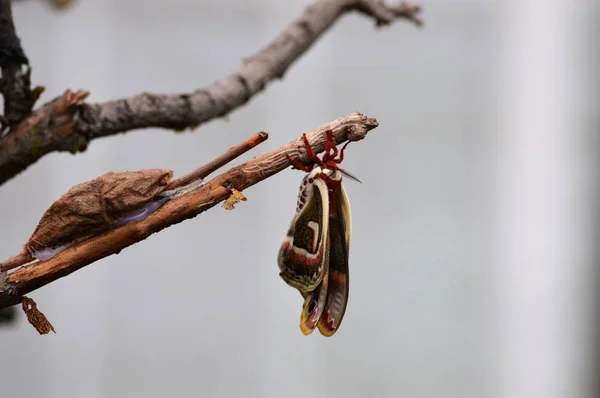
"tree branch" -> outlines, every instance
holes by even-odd
[[[10,0],[0,0],[0,66],[2,74],[2,78],[0,81],[0,91],[3,95],[4,99],[4,115],[1,121],[2,127],[0,131],[0,137],[7,128],[16,126],[19,122],[30,114],[36,101],[43,90],[40,86],[31,91],[30,82],[30,76],[31,70],[28,66],[23,71],[22,65],[28,65],[28,60],[20,44],[20,40],[17,36],[13,20]]]
[[[158,169],[158,173],[152,173],[143,177],[144,183],[157,186],[153,189],[143,188],[134,188],[131,183],[140,181],[140,176],[124,181],[125,177],[121,176],[118,183],[112,184],[108,191],[112,192],[112,196],[116,195],[118,187],[129,184],[128,189],[137,191],[133,198],[119,197],[118,203],[106,204],[110,200],[105,197],[102,206],[107,212],[100,217],[101,223],[97,218],[92,216],[93,202],[86,201],[86,206],[82,205],[83,193],[90,189],[94,190],[93,196],[99,196],[104,189],[89,188],[92,181],[86,182],[88,188],[82,189],[80,184],[77,194],[72,194],[66,200],[64,195],[45,212],[34,233],[19,253],[0,263],[0,273],[22,266],[35,260],[34,252],[49,247],[54,248],[78,239],[71,231],[76,231],[85,236],[91,234],[97,234],[115,226],[109,219],[122,219],[123,213],[130,215],[153,198],[147,197],[141,192],[156,192],[160,190],[162,178],[173,172]],[[237,145],[230,148],[223,154],[201,167],[166,184],[163,191],[168,191],[172,195],[180,196],[198,188],[207,176],[268,139],[268,133],[261,131]],[[78,198],[77,208],[85,207],[84,217],[79,218],[73,216],[79,214],[80,210],[73,209],[73,198]],[[56,208],[58,202],[63,203],[62,208],[67,210],[65,214]],[[126,210],[122,208],[126,203],[134,203]],[[64,224],[71,224],[65,231]],[[90,227],[96,232],[91,233]],[[61,220],[56,225],[57,218]],[[103,183],[107,183],[105,178]]]
[[[289,167],[290,163],[286,154],[301,162],[310,162],[301,137],[265,155],[255,158],[216,177],[189,194],[174,198],[143,220],[126,224],[78,243],[63,251],[47,261],[40,261],[17,269],[11,273],[0,273],[0,309],[21,302],[21,297],[26,294],[107,256],[115,254],[165,228],[196,216],[228,198],[233,190],[242,191]],[[355,112],[344,116],[318,128],[307,135],[314,153],[321,153],[324,149],[326,138],[325,130],[333,129],[333,138],[336,144],[346,141],[357,141],[363,139],[369,131],[379,126],[376,120]]]
[[[51,104],[45,105],[14,129],[4,140],[0,140],[0,185],[28,167],[46,154],[55,151],[84,152],[91,140],[140,128],[157,127],[178,130],[194,128],[211,119],[223,116],[244,104],[265,88],[268,83],[277,78],[282,78],[289,67],[325,32],[345,13],[355,10],[374,18],[378,26],[388,24],[399,18],[405,18],[418,25],[422,23],[415,15],[420,12],[420,7],[406,4],[391,7],[378,0],[313,0],[303,11],[302,15],[293,21],[270,43],[255,55],[244,60],[239,70],[208,86],[190,93],[173,95],[144,93],[135,96],[97,104],[73,103],[64,116],[61,129],[49,121],[56,116]],[[60,97],[55,102],[66,102]],[[73,94],[67,91],[63,96]]]

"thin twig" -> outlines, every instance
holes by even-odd
[[[205,165],[171,182],[167,185],[166,190],[169,190],[189,185],[193,182],[205,178],[212,173],[261,143],[268,139],[268,133],[261,131],[243,142],[229,149],[229,150]]]
[[[0,272],[5,272],[31,262],[35,260],[35,259],[29,251],[23,248],[20,252],[6,260],[0,263]]]
[[[53,112],[48,112],[47,105],[29,117],[37,122],[25,120],[9,132],[0,143],[0,185],[28,167],[46,154],[55,151],[83,152],[93,139],[109,136],[141,128],[156,127],[178,130],[196,127],[209,120],[224,116],[247,102],[275,79],[283,77],[288,68],[318,40],[340,17],[354,10],[358,11],[374,19],[377,25],[386,25],[398,19],[406,19],[418,25],[422,22],[415,16],[420,12],[420,7],[403,3],[396,6],[389,6],[379,0],[313,0],[306,6],[301,15],[285,27],[277,37],[255,55],[245,59],[238,70],[206,87],[190,93],[170,95],[146,93],[98,104],[83,103],[76,105],[74,112],[68,112],[69,118],[63,118],[60,131],[57,130]]]
[[[148,217],[140,221],[127,224],[99,235],[94,236],[65,250],[49,260],[36,263],[22,267],[9,274],[0,274],[0,309],[18,303],[22,296],[51,282],[67,275],[85,266],[124,249],[165,228],[196,216],[228,198],[233,189],[241,191],[291,166],[286,154],[301,162],[310,162],[301,137],[271,152],[233,168],[209,181],[193,192],[167,202]],[[376,120],[354,112],[322,126],[308,134],[307,137],[314,152],[319,153],[324,150],[326,138],[325,130],[333,130],[334,143],[338,144],[347,140],[354,141],[363,139],[369,131],[378,126]]]

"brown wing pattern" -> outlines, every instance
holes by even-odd
[[[325,336],[332,336],[338,329],[342,321],[347,306],[349,291],[349,248],[351,236],[351,218],[349,202],[342,185],[336,193],[337,197],[332,202],[334,208],[330,210],[329,234],[330,244],[327,297],[324,311],[318,323],[319,331]]]

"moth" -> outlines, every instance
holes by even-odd
[[[278,262],[281,278],[289,285],[297,289],[304,298],[300,322],[300,328],[304,335],[311,334],[317,326],[322,335],[331,336],[337,331],[343,319],[348,301],[349,285],[349,269],[348,264],[351,233],[351,218],[350,205],[342,183],[342,175],[359,182],[357,178],[337,166],[343,161],[345,149],[349,142],[339,150],[333,141],[332,131],[328,129],[324,156],[321,159],[315,155],[305,134],[303,138],[312,165],[307,166],[287,156],[289,160],[295,168],[307,172],[301,183],[294,217],[278,254]]]

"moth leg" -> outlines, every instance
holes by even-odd
[[[339,159],[335,159],[334,162],[338,164],[342,162],[344,158],[344,151],[346,147],[347,147],[350,142],[349,140],[340,150]]]
[[[335,159],[335,158],[338,154],[338,150],[333,140],[333,134],[332,130],[327,130],[326,135],[327,133],[326,144],[325,149],[326,153],[324,157],[323,161],[327,161],[331,159]]]
[[[286,154],[287,159],[289,160],[293,167],[294,167],[297,169],[302,170],[306,172],[310,172],[312,168],[310,167],[312,166],[306,166],[296,160],[291,158],[290,156]]]
[[[303,139],[305,144],[308,157],[314,162],[318,164],[320,164],[322,163],[321,159],[318,158],[318,156],[316,156],[312,150],[312,148],[306,136],[306,134],[303,134]]]
[[[322,162],[324,163],[328,161],[329,161],[331,154],[330,155],[331,150],[331,146],[332,142],[331,138],[332,132],[331,130],[327,130],[326,133],[326,141],[324,150],[324,154],[322,158]]]

